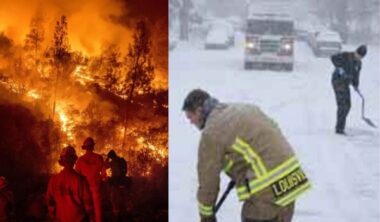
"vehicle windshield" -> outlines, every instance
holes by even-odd
[[[247,33],[251,34],[255,34],[266,35],[266,34],[271,35],[292,35],[293,33],[294,25],[292,21],[284,21],[264,20],[255,20],[251,19],[253,20],[248,20],[247,27]]]

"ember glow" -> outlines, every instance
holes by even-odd
[[[71,144],[70,142],[74,142],[73,120],[66,114],[64,108],[58,106],[57,113],[59,117],[59,122],[60,120],[62,132],[66,135],[66,145]]]
[[[40,99],[41,97],[36,90],[30,90],[27,92],[27,96],[28,96],[34,99]]]
[[[161,162],[168,158],[168,154],[167,150],[161,149],[156,147],[148,141],[144,140],[146,139],[142,137],[139,137],[137,140],[138,145],[139,143],[139,149],[147,149],[151,151],[150,153],[157,162]]]
[[[91,77],[86,71],[86,67],[81,65],[78,65],[75,69],[73,73],[75,78],[80,84],[85,85],[89,83],[94,82],[94,78]]]

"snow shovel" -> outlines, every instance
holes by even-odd
[[[366,118],[364,114],[365,112],[365,99],[364,97],[359,90],[360,89],[355,89],[355,90],[361,98],[362,99],[362,103],[361,116],[364,121],[369,125],[375,128],[377,128],[375,124],[368,118]]]
[[[217,203],[214,210],[214,213],[215,215],[225,200],[229,193],[233,188],[235,184],[236,183],[232,180],[231,180],[228,185],[222,196]]]

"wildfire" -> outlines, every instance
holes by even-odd
[[[85,85],[89,82],[93,82],[95,80],[91,76],[86,73],[86,67],[82,65],[77,65],[74,72],[74,76],[76,77],[76,81],[78,81],[81,85]]]
[[[72,141],[74,140],[73,127],[73,121],[68,116],[65,112],[64,108],[57,106],[57,111],[59,118],[59,119],[61,123],[62,131],[66,134],[67,138],[68,141]]]
[[[8,91],[18,95],[14,100],[26,100],[22,105],[29,109],[47,130],[46,139],[49,143],[49,163],[51,172],[57,173],[61,168],[57,162],[61,148],[68,144],[77,145],[86,136],[92,136],[96,141],[96,151],[104,155],[113,149],[131,163],[131,175],[151,176],[155,171],[155,167],[167,165],[168,151],[163,138],[168,134],[164,130],[156,131],[164,128],[166,117],[159,113],[157,119],[155,110],[162,106],[167,109],[167,104],[158,104],[161,99],[162,94],[158,92],[167,88],[167,72],[157,66],[154,70],[154,82],[146,81],[146,85],[133,88],[133,99],[127,108],[117,96],[127,101],[129,97],[126,81],[127,71],[132,63],[124,62],[124,57],[128,52],[129,44],[134,45],[132,35],[136,30],[126,30],[122,25],[117,33],[118,38],[106,41],[120,46],[120,51],[115,60],[109,59],[107,52],[101,52],[104,43],[92,35],[88,35],[88,29],[76,30],[77,22],[81,23],[82,16],[68,16],[68,29],[50,26],[43,22],[30,27],[28,31],[24,30],[16,37],[17,33],[7,33],[2,37],[11,39],[8,52],[5,46],[0,48],[1,63],[0,72],[0,86]],[[54,33],[66,33],[71,47],[65,48],[65,45],[57,46],[51,38]],[[71,56],[61,60],[52,53],[56,48],[65,49]],[[93,90],[86,85],[97,83],[103,90]],[[84,32],[88,40],[81,38],[80,44],[74,39]],[[31,31],[41,29],[45,34],[42,38]],[[146,111],[152,113],[142,121],[138,118],[144,115]],[[137,115],[123,112],[125,108],[135,111]],[[151,103],[151,98],[155,101],[153,106],[144,106]],[[82,153],[82,149],[76,149],[78,156]],[[125,129],[124,124],[125,118],[129,121]],[[55,104],[54,113],[52,117],[52,104]],[[99,31],[100,35],[109,33]],[[110,25],[104,25],[108,31]],[[93,29],[98,30],[98,23]],[[6,57],[1,53],[9,53]],[[119,35],[125,32],[129,35]],[[47,15],[46,20],[52,19]],[[140,163],[139,158],[145,160]],[[152,63],[157,64],[153,59]],[[36,44],[26,44],[27,42]]]
[[[168,155],[168,151],[167,150],[162,148],[158,148],[152,144],[150,142],[146,141],[144,137],[139,137],[137,140],[138,145],[139,143],[140,148],[146,148],[150,151],[150,155],[152,155],[157,162],[161,162],[166,159],[167,159]]]
[[[117,130],[118,134],[118,137],[122,139],[124,135],[125,129],[123,126],[119,126]]]
[[[142,175],[142,176],[146,177],[150,177],[152,173],[152,171],[151,167],[149,167],[146,169],[147,170],[143,172]]]
[[[42,97],[38,94],[37,90],[29,90],[26,95],[31,98],[34,99],[39,99]]]
[[[0,80],[0,84],[6,88],[8,90],[14,93],[15,93],[19,94],[23,92],[23,90],[24,86],[22,84],[15,82],[17,81],[12,80],[8,80],[4,81],[5,80]]]

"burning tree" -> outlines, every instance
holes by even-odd
[[[68,39],[67,22],[66,16],[62,16],[59,22],[58,20],[55,27],[54,37],[54,41],[53,45],[51,49],[53,64],[53,65],[55,69],[56,75],[54,83],[53,106],[52,115],[54,119],[56,105],[57,87],[58,87],[59,79],[62,74],[65,74],[65,66],[67,66],[70,60],[70,47]]]
[[[133,45],[129,45],[128,55],[125,57],[126,71],[126,78],[124,84],[124,93],[126,93],[126,97],[129,102],[132,102],[134,96],[137,92],[141,94],[149,92],[151,88],[151,82],[153,78],[154,68],[152,61],[151,50],[151,45],[150,34],[144,21],[139,21],[136,26],[136,30],[133,36]]]
[[[34,61],[35,65],[38,65],[38,54],[42,46],[42,42],[44,41],[44,37],[43,18],[41,12],[37,12],[30,22],[30,30],[28,34],[26,35],[24,48],[27,50],[32,52],[33,54]]]
[[[13,46],[13,41],[4,34],[5,33],[0,33],[0,55],[5,57],[6,55],[7,57],[10,53],[10,51]]]
[[[133,98],[137,92],[141,94],[149,92],[151,88],[151,82],[153,78],[154,68],[152,61],[152,57],[150,53],[151,48],[151,44],[150,35],[146,25],[144,21],[139,21],[136,26],[136,30],[133,36],[133,46],[130,43],[128,53],[125,58],[126,70],[126,76],[125,80],[123,84],[123,88],[122,92],[127,100],[127,105],[133,103]],[[125,141],[127,129],[127,117],[128,113],[126,108],[125,114],[123,143],[122,147],[126,146],[125,145]]]
[[[120,50],[117,45],[113,44],[112,44],[106,48],[103,52],[102,61],[100,81],[104,83],[104,88],[109,91],[117,93],[120,89],[117,88],[118,84],[118,81],[120,78],[122,64],[121,61],[121,54]]]

